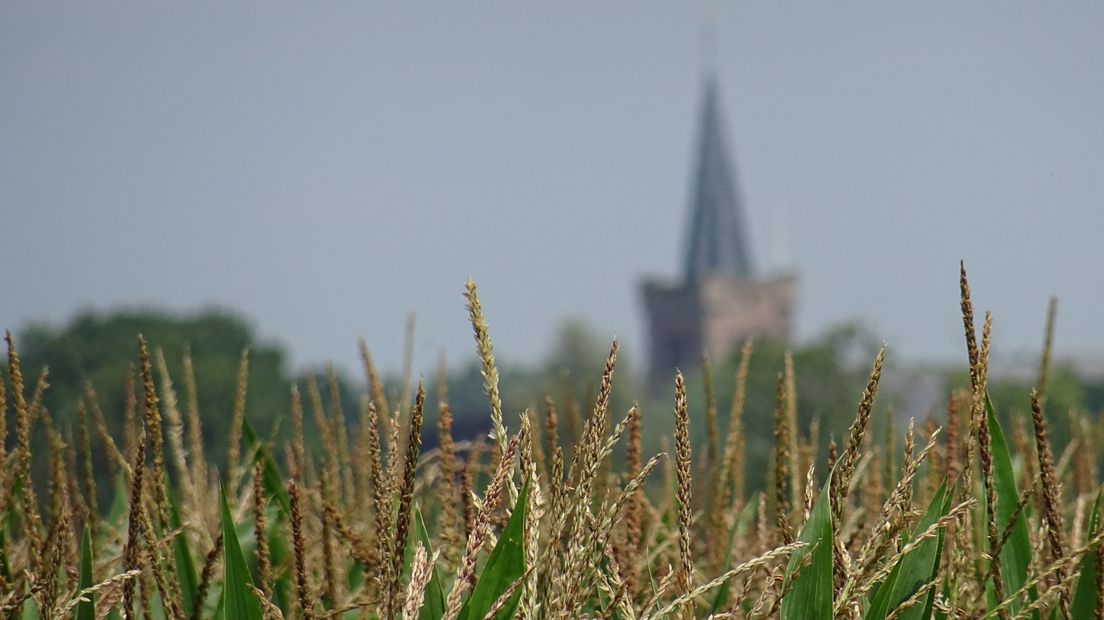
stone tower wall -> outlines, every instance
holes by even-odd
[[[796,291],[796,278],[789,275],[767,280],[734,282],[723,278],[711,278],[701,283],[700,291],[702,314],[703,348],[710,358],[718,363],[724,360],[748,338],[752,337],[788,341],[792,335],[792,317]]]
[[[654,393],[659,393],[661,389],[671,386],[675,368],[686,369],[697,366],[703,346],[702,314],[697,293],[694,288],[668,284],[660,281],[653,280],[645,283],[643,287],[644,305],[648,322],[649,359],[650,367],[648,379]]]
[[[649,377],[653,390],[660,391],[670,384],[675,368],[687,371],[699,368],[702,352],[719,363],[741,346],[748,337],[768,338],[786,341],[791,338],[792,317],[797,287],[796,277],[787,275],[762,281],[742,280],[736,281],[720,276],[707,276],[694,283],[678,285],[651,280],[644,284],[643,291],[648,321],[649,350],[651,363]]]

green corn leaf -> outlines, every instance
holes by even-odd
[[[755,494],[744,506],[729,533],[727,542],[726,553],[721,573],[725,573],[731,568],[734,543],[737,537],[743,534],[750,518],[758,504],[758,494]],[[730,594],[727,580],[719,588],[712,605],[710,613],[715,615],[727,607]]]
[[[996,529],[998,533],[1004,532],[1012,519],[1019,496],[1010,453],[1002,430],[996,417],[992,403],[986,393],[985,403],[987,419],[991,440],[994,476],[994,488],[998,499],[996,514]],[[1031,561],[1032,551],[1026,519],[1022,513],[1012,527],[1011,536],[1001,551],[999,560],[1005,587],[1005,593],[1009,596],[1018,591],[1026,583],[1028,567]],[[1023,605],[1018,602],[1012,605],[1013,615]],[[1038,612],[1032,614],[1032,618],[1038,618]],[[1036,598],[1032,592],[1031,599]]]
[[[199,587],[194,562],[186,536],[181,533],[173,537],[173,549],[176,573],[180,588],[182,607],[186,615],[191,616],[195,598]],[[182,527],[182,520],[180,516],[179,509],[167,487],[165,493],[168,502],[170,526],[174,531],[180,531]]]
[[[441,581],[435,564],[432,568],[430,579],[426,586],[422,606],[419,613],[419,620],[440,620],[445,614],[445,600]],[[420,510],[416,507],[414,513],[414,520],[416,535],[425,548],[427,553],[432,559],[432,550],[431,541]]]
[[[87,525],[83,529],[81,546],[80,569],[78,590],[82,591],[95,585],[92,572],[93,562],[93,555],[91,533]],[[95,620],[94,595],[89,593],[86,600],[78,603],[75,615],[75,620]]]
[[[221,521],[224,549],[223,595],[225,616],[238,620],[262,620],[259,602],[250,587],[252,583],[238,539],[237,533],[225,495],[225,490],[220,488],[221,514]]]
[[[1097,605],[1096,599],[1097,585],[1100,578],[1097,569],[1097,558],[1095,552],[1089,552],[1082,558],[1079,576],[1073,597],[1070,611],[1073,618],[1095,618]],[[1098,530],[1100,519],[1101,498],[1099,492],[1094,502],[1089,525],[1085,534],[1086,540],[1090,539]]]
[[[915,571],[909,566],[904,567],[898,580],[895,595],[894,608],[903,603],[927,583],[937,578],[944,544],[945,528],[940,528],[936,537],[925,542],[911,555],[916,564]],[[947,490],[945,481],[935,495],[927,513],[923,517],[913,536],[917,536],[941,518],[949,513],[955,492],[954,486]],[[914,606],[902,612],[899,617],[902,620],[930,620],[934,611],[935,589],[933,588],[928,594],[923,604]],[[937,505],[935,499],[943,492],[943,499],[937,515],[931,512]],[[930,570],[926,577],[923,573],[926,566],[930,566]]]
[[[523,542],[526,506],[526,502],[529,486],[528,480],[520,492],[510,518],[477,581],[471,596],[464,605],[459,615],[459,620],[483,620],[497,599],[516,581],[523,575],[526,569]],[[518,588],[510,600],[496,616],[494,620],[504,620],[512,618],[520,602],[521,588]]]
[[[914,594],[924,585],[936,578],[943,541],[942,528],[936,537],[927,540],[909,554],[901,558],[891,573],[873,596],[865,618],[869,620],[882,620],[893,610]],[[914,529],[911,539],[914,539],[949,512],[953,490],[948,493],[945,481],[935,493],[928,507]],[[897,616],[903,620],[926,620],[930,617],[935,596],[932,590],[922,605],[914,605]]]
[[[781,620],[802,620],[814,618],[831,618],[833,611],[833,556],[834,536],[830,513],[831,473],[828,477],[817,500],[808,520],[804,526],[798,540],[807,544],[792,555],[786,570],[787,587],[792,586],[789,593],[781,602]],[[794,577],[794,573],[808,554],[812,554],[811,564],[803,569]],[[793,578],[793,584],[788,583]]]
[[[266,447],[247,420],[243,418],[242,431],[245,438],[254,454],[254,463],[260,461],[262,465],[262,483],[266,491],[270,496],[275,497],[284,517],[290,514],[290,501],[281,476],[274,460]]]
[[[870,600],[870,605],[865,616],[865,620],[883,620],[889,611],[890,599],[902,569],[902,562],[898,561],[891,572],[882,583],[874,586]]]
[[[593,590],[595,596],[597,600],[597,610],[607,610],[610,604],[610,599],[602,589],[596,586]],[[613,610],[612,617],[619,619],[615,609]],[[603,565],[603,572],[609,567]]]

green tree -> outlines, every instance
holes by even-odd
[[[61,328],[38,322],[21,331],[17,340],[30,393],[40,368],[49,367],[49,385],[43,403],[57,424],[64,428],[75,425],[77,404],[83,396],[86,380],[94,386],[108,428],[117,441],[122,437],[128,368],[138,368],[137,335],[143,334],[152,351],[162,349],[183,411],[187,405],[183,379],[183,358],[189,348],[195,371],[199,409],[208,459],[220,467],[224,466],[229,426],[236,389],[239,361],[243,349],[249,348],[249,377],[246,416],[262,435],[267,433],[275,420],[288,411],[290,380],[285,370],[285,352],[279,344],[260,341],[247,321],[231,312],[213,309],[187,315],[152,309],[101,312],[85,310]],[[155,376],[160,391],[160,376]]]

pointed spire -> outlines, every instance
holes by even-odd
[[[752,269],[746,237],[742,202],[734,170],[729,158],[721,115],[718,88],[715,77],[710,76],[706,78],[698,152],[698,158],[688,225],[684,272],[687,281],[693,281],[706,274],[718,274],[737,279],[746,279],[752,276]]]

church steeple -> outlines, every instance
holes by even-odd
[[[734,169],[728,153],[721,116],[718,87],[714,77],[708,76],[705,84],[695,176],[688,223],[683,271],[685,280],[690,283],[707,274],[716,274],[739,280],[751,279],[754,275],[747,243],[742,202]]]
[[[791,338],[797,286],[796,275],[782,272],[765,278],[756,274],[751,262],[751,251],[734,164],[727,148],[721,110],[719,87],[711,69],[707,67],[695,165],[691,179],[690,198],[685,235],[683,274],[677,279],[650,277],[643,280],[641,289],[648,325],[650,361],[649,380],[654,391],[666,389],[676,368],[695,369],[703,353],[713,360],[725,360],[750,338],[766,338],[784,343]]]
[[[733,164],[726,147],[718,87],[714,77],[706,77],[696,166],[694,170],[685,241],[685,260],[681,282],[654,277],[645,279],[641,288],[649,326],[650,358],[649,380],[654,389],[664,389],[676,368],[695,368],[704,352],[711,359],[723,361],[751,337],[788,341],[792,333],[793,306],[797,291],[796,276],[784,273],[763,279],[757,276],[752,267],[742,204]]]

